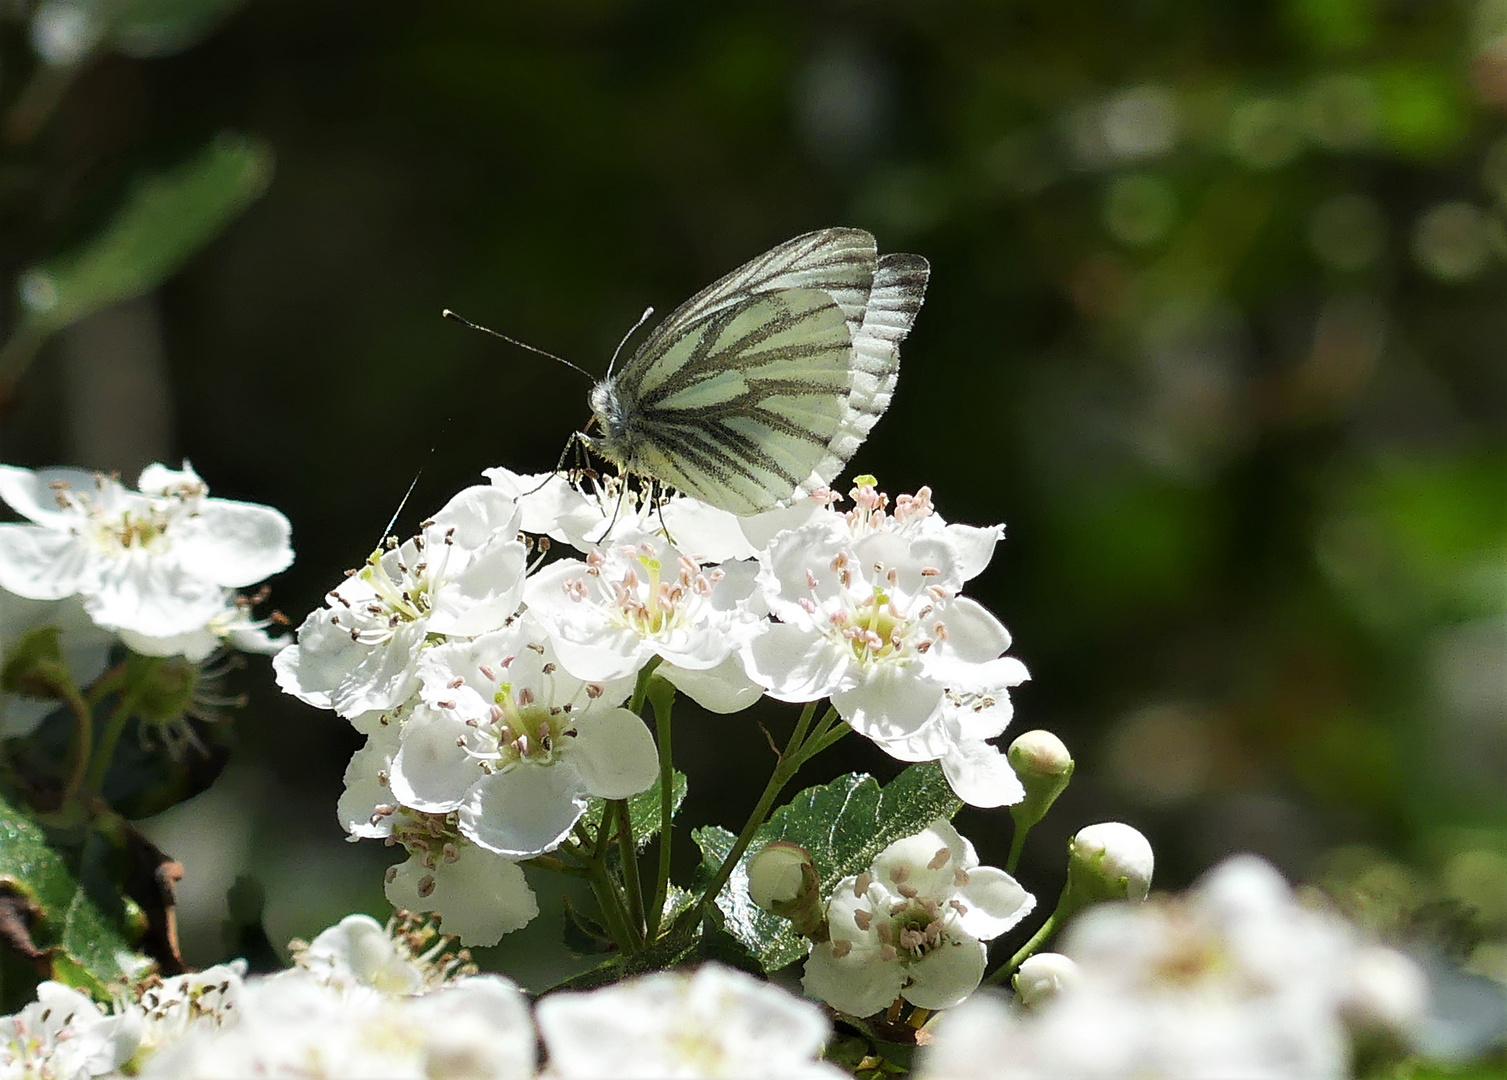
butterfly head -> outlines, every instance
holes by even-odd
[[[595,384],[589,395],[588,400],[594,419],[601,431],[601,436],[580,435],[590,449],[622,468],[632,470],[636,437],[632,413],[623,397],[619,394],[614,377],[610,375]]]

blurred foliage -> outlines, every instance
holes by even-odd
[[[1507,272],[1507,1],[1341,0],[934,3],[853,0],[721,6],[678,2],[464,3],[418,19],[399,7],[265,3],[239,9],[189,51],[130,49],[102,30],[57,63],[57,3],[10,5],[0,44],[0,273],[24,286],[26,267],[118,266],[121,250],[47,261],[130,232],[134,189],[174,223],[142,248],[128,287],[78,284],[76,310],[151,287],[153,345],[167,355],[177,442],[141,454],[190,457],[218,492],[277,504],[292,517],[300,556],[274,597],[296,619],[370,547],[416,472],[423,471],[403,524],[418,520],[491,463],[544,470],[587,412],[575,375],[439,321],[445,306],[586,365],[601,365],[646,303],[665,310],[730,267],[803,229],[850,223],[933,260],[934,276],[893,407],[854,463],[894,493],[929,483],[950,520],[1009,523],[1008,537],[974,591],[1009,623],[1035,679],[1015,695],[1022,725],[1058,731],[1081,763],[1073,785],[1027,847],[1021,875],[1043,896],[1056,892],[1066,837],[1091,819],[1129,820],[1155,841],[1162,884],[1179,886],[1226,851],[1251,848],[1348,896],[1357,849],[1404,870],[1412,909],[1457,900],[1486,968],[1504,932],[1486,891],[1455,887],[1507,851],[1507,442]],[[344,847],[331,812],[355,733],[280,696],[257,669],[238,728],[239,796],[192,803],[197,829],[238,841],[172,852],[203,875],[201,962],[219,958],[224,889],[245,870],[266,887],[268,935],[275,944],[362,906],[379,913],[381,853]],[[768,711],[709,718],[681,706],[676,764],[692,777],[684,820],[740,821],[765,775]],[[49,344],[13,392],[0,434],[3,459],[35,465],[70,460],[66,349]],[[224,129],[252,133],[201,211],[180,211],[130,178],[208,176]],[[1000,817],[965,811],[959,825],[996,864],[1009,844]],[[559,937],[510,936],[492,960],[524,970]],[[233,4],[153,2],[213,23]],[[20,291],[7,298],[6,332],[26,324]],[[899,769],[877,753],[856,763],[886,778]],[[247,209],[270,157],[278,179]],[[244,217],[198,255],[197,246],[243,208]],[[129,411],[92,422],[132,429]],[[58,344],[84,350],[81,324]]]

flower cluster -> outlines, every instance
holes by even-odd
[[[711,964],[691,973],[661,973],[588,993],[546,995],[531,1012],[527,998],[505,977],[480,973],[429,924],[406,915],[383,927],[366,916],[352,915],[306,944],[294,943],[295,966],[272,975],[247,977],[242,961],[147,985],[136,998],[106,1009],[62,983],[43,982],[36,1002],[0,1021],[0,1075],[55,1080],[135,1076],[147,1078],[277,1076],[432,1078],[527,1080],[535,1078],[787,1076],[831,1080],[847,1074],[818,1059],[831,1030],[819,1008],[761,980]],[[541,1073],[537,1047],[541,1041],[548,1060]]]
[[[1025,1010],[1011,1009],[997,999],[977,997],[942,1021],[921,1073],[942,1080],[1040,1078],[1060,1076],[1202,1078],[1211,1076],[1337,1078],[1350,1076],[1353,1038],[1383,1028],[1405,1037],[1424,1017],[1427,989],[1422,972],[1401,954],[1364,940],[1355,928],[1330,912],[1303,907],[1274,868],[1254,856],[1239,856],[1214,869],[1185,897],[1095,906],[1071,925],[1063,946],[1064,955],[1041,954],[1015,980]]]
[[[195,668],[226,650],[273,654],[286,643],[267,634],[268,621],[251,614],[258,597],[241,592],[289,566],[293,557],[288,519],[268,506],[210,497],[204,483],[187,463],[178,471],[156,463],[143,470],[134,491],[112,476],[63,467],[36,471],[0,465],[0,498],[27,522],[0,524],[0,650],[9,668],[0,702],[0,739],[28,736],[67,693],[60,681],[81,689],[101,676],[117,644],[145,657],[176,658]],[[44,634],[55,635],[41,652],[37,643]],[[55,659],[63,670],[50,672],[42,665]]]
[[[816,945],[807,960],[803,985],[808,993],[853,1016],[868,1016],[901,998],[923,1009],[945,1009],[960,1003],[978,988],[986,970],[987,942],[1007,932],[1034,909],[1035,901],[1010,875],[994,867],[980,866],[972,844],[945,821],[938,820],[923,832],[886,846],[866,872],[841,880],[827,903],[828,940]]]
[[[901,761],[939,761],[960,797],[980,807],[1017,802],[1022,788],[1003,754],[990,744],[1010,720],[1008,689],[1027,677],[997,619],[959,590],[987,564],[1001,529],[949,525],[936,514],[927,491],[890,501],[861,477],[851,511],[839,512],[829,491],[780,510],[741,519],[683,496],[652,503],[608,480],[577,487],[558,476],[528,477],[493,468],[486,484],[463,490],[406,542],[389,541],[331,592],[274,662],[280,686],[302,700],[340,714],[368,738],[349,767],[339,817],[353,837],[373,837],[404,846],[410,859],[388,871],[387,897],[399,906],[443,912],[447,928],[472,944],[492,944],[536,915],[535,900],[517,864],[567,844],[593,799],[622,799],[650,788],[659,772],[656,745],[641,717],[624,706],[649,668],[713,713],[732,713],[767,695],[805,703],[828,697],[837,715]],[[581,556],[546,559],[552,540],[570,545]]]

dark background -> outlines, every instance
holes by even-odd
[[[855,3],[248,3],[184,2],[208,20],[191,42],[147,49],[108,35],[74,65],[39,62],[30,41],[58,6],[8,5],[0,88],[7,109],[2,258],[11,275],[88,236],[135,177],[180,159],[227,129],[264,141],[276,162],[264,195],[161,285],[56,333],[10,386],[0,439],[4,461],[120,469],[188,457],[216,494],[272,503],[292,518],[298,562],[274,582],[273,602],[297,621],[369,550],[418,470],[409,525],[494,464],[545,470],[586,417],[586,381],[562,367],[439,320],[445,306],[597,371],[645,305],[665,311],[724,271],[798,232],[839,223],[871,229],[883,249],[924,253],[934,270],[892,409],[853,463],[893,494],[928,484],[947,519],[1009,525],[1005,542],[973,591],[1009,625],[1034,678],[1018,692],[1016,730],[1045,726],[1067,741],[1079,763],[1073,786],[1029,846],[1020,876],[1050,905],[1068,835],[1091,820],[1124,819],[1153,838],[1160,885],[1180,887],[1228,851],[1258,850],[1388,930],[1445,943],[1475,969],[1507,979],[1507,637],[1506,306],[1507,4],[1409,0]],[[225,890],[238,873],[260,880],[275,944],[362,907],[382,916],[380,846],[345,846],[333,813],[345,761],[360,740],[343,722],[278,695],[261,660],[237,677],[252,702],[235,720],[239,748],[216,786],[147,826],[186,867],[183,922],[191,961],[224,956]],[[740,824],[772,764],[754,720],[789,725],[782,709],[714,718],[683,704],[676,738],[691,785],[688,821]],[[490,955],[527,980],[549,977],[550,918]],[[812,768],[815,780],[858,766],[889,777],[897,766],[855,739]],[[1008,815],[967,811],[959,821],[989,862],[1008,847]]]

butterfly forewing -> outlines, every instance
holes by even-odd
[[[767,508],[788,497],[823,459],[845,416],[852,337],[845,315],[827,293],[812,289],[792,289],[745,298],[700,321],[653,360],[637,391],[638,470],[712,504],[744,514]]]

